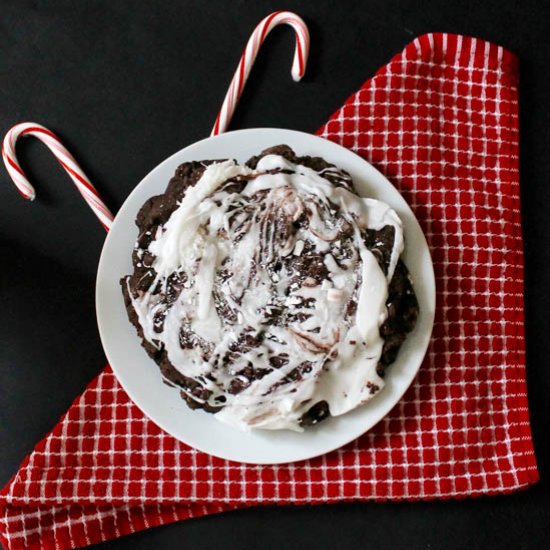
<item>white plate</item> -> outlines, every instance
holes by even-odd
[[[177,439],[195,448],[215,456],[239,462],[269,464],[297,461],[324,454],[355,439],[380,421],[400,399],[413,380],[425,355],[432,330],[435,306],[435,283],[432,263],[428,247],[421,229],[411,210],[399,193],[381,173],[361,158],[343,147],[309,134],[289,130],[263,128],[236,131],[203,140],[176,153],[151,171],[133,191],[121,207],[105,242],[99,264],[96,291],[96,302],[99,330],[106,355],[117,378],[136,405],[155,423]],[[163,193],[177,166],[184,162],[193,160],[234,158],[242,162],[268,147],[283,143],[289,145],[299,155],[320,156],[351,173],[359,194],[380,199],[390,204],[403,220],[406,240],[405,261],[413,279],[420,306],[420,314],[417,326],[407,339],[394,363],[387,372],[385,388],[368,403],[345,415],[327,420],[301,433],[286,431],[255,431],[244,433],[229,427],[203,411],[191,411],[179,396],[179,392],[163,383],[159,369],[142,348],[134,328],[128,321],[118,279],[132,272],[131,253],[138,233],[134,221],[141,205],[151,196]]]

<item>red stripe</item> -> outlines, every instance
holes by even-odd
[[[494,61],[498,59],[498,47],[497,45],[493,43],[489,43],[489,50],[488,55],[489,67],[492,68],[497,66],[496,62]]]
[[[74,177],[83,185],[89,190],[97,196],[97,192],[93,186],[84,179],[76,172],[71,168],[63,162],[63,161],[56,157],[58,161],[65,169],[68,172]]]
[[[470,57],[472,49],[472,38],[464,36],[462,42],[462,48],[460,56],[458,60],[459,65],[469,66],[470,61]]]
[[[20,136],[23,136],[29,133],[34,132],[43,133],[49,136],[58,141],[60,141],[60,139],[52,132],[44,128],[38,127],[30,127],[23,130],[20,134]]]
[[[239,66],[239,79],[240,79],[238,88],[239,90],[239,96],[242,91],[242,89],[244,86],[244,69],[245,61],[244,52],[242,57],[241,62]]]
[[[216,135],[219,133],[220,115],[219,113],[218,115],[215,122],[214,131],[214,135]]]
[[[282,12],[278,11],[273,13],[265,20],[264,27],[262,30],[260,41],[263,42],[268,31],[269,26],[273,19]]]
[[[22,170],[9,156],[5,154],[3,149],[3,151],[4,157],[7,161],[10,166],[26,179],[26,176]]]
[[[456,60],[456,56],[458,45],[458,36],[454,34],[447,34],[447,51],[445,52],[446,58],[448,63],[455,64]],[[440,38],[442,42],[443,40],[442,35]]]
[[[431,57],[432,51],[428,35],[427,34],[420,37],[419,36],[420,55],[422,59],[428,59]]]
[[[302,76],[304,72],[304,63],[302,54],[302,50],[299,45],[300,44],[297,44],[297,51],[299,64],[299,68],[300,76]],[[296,32],[297,40],[299,43],[299,34],[297,33]]]
[[[19,166],[13,162],[11,158],[5,153],[5,149],[3,143],[2,145],[2,154],[5,161],[6,162],[12,167],[21,175],[26,179],[26,177]],[[30,199],[32,195],[27,194],[21,190],[19,186],[16,184],[16,188],[19,193],[26,199]]]

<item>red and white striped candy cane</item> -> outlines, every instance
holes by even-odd
[[[294,81],[299,81],[304,75],[308,57],[310,40],[308,29],[303,20],[296,14],[286,11],[277,11],[264,18],[258,25],[251,36],[243,53],[211,133],[212,137],[226,131],[242,93],[252,67],[262,44],[271,30],[278,25],[287,24],[293,27],[296,35],[296,44],[291,74]]]
[[[2,155],[7,171],[23,197],[31,200],[35,199],[35,189],[30,183],[18,162],[15,151],[16,142],[20,137],[33,136],[42,141],[52,152],[56,158],[74,182],[78,190],[107,231],[110,229],[113,219],[113,215],[104,203],[96,190],[68,150],[63,145],[57,136],[53,132],[38,124],[29,122],[17,124],[10,129],[3,140],[2,149]]]

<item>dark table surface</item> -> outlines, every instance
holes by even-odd
[[[503,1],[292,1],[138,1],[50,2],[0,0],[0,134],[24,119],[39,122],[59,133],[115,212],[142,177],[167,156],[209,133],[244,44],[258,20],[277,8],[292,9],[306,19],[312,35],[311,57],[305,81],[295,85],[288,76],[294,43],[289,29],[277,29],[263,49],[231,128],[274,126],[314,132],[337,107],[383,64],[416,36],[433,30],[473,35],[501,44],[519,55],[521,66],[521,178],[526,270],[528,379],[533,431],[542,480],[536,487],[512,496],[446,502],[254,508],[166,526],[100,545],[104,548],[318,548],[550,548],[549,421],[550,376],[548,367],[550,247],[548,243],[550,184],[550,75],[549,2]],[[38,191],[34,205],[18,196],[4,171],[0,170],[1,318],[0,361],[0,482],[7,482],[27,453],[54,425],[74,399],[106,364],[95,322],[94,287],[96,268],[105,233],[46,148],[34,140],[25,140],[17,151]]]

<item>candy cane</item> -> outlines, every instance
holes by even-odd
[[[28,180],[17,159],[15,152],[16,141],[21,137],[33,136],[39,139],[48,147],[71,178],[79,191],[106,230],[110,229],[114,217],[100,197],[97,191],[79,166],[74,158],[64,146],[56,135],[46,128],[38,124],[29,122],[17,124],[9,130],[3,141],[2,148],[2,156],[7,170],[22,196],[32,201],[35,197],[35,190]]]
[[[284,11],[279,11],[271,14],[260,22],[249,39],[232,80],[211,134],[212,136],[217,135],[226,131],[241,95],[251,69],[257,56],[259,49],[269,33],[275,27],[282,24],[287,24],[293,27],[296,37],[296,44],[291,74],[294,81],[299,81],[304,75],[308,57],[310,40],[307,26],[301,18],[292,12]]]

